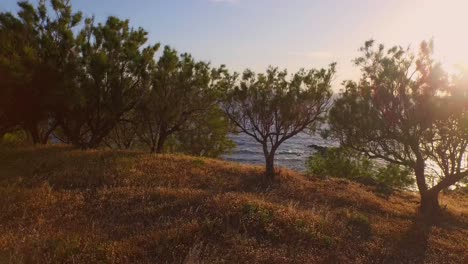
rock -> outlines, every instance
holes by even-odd
[[[319,153],[323,155],[324,154],[325,154],[328,149],[328,147],[321,146],[314,144],[310,145],[309,146],[309,147],[314,149]]]

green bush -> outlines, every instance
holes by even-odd
[[[0,136],[0,145],[5,146],[15,146],[26,145],[30,144],[30,140],[27,133],[26,132],[22,130],[18,130],[18,131],[7,133],[2,136]]]
[[[402,166],[391,164],[386,164],[368,159],[361,154],[352,150],[341,148],[331,148],[323,153],[318,153],[311,156],[306,163],[309,176],[324,178],[328,177],[343,178],[370,185],[376,185],[384,188],[396,188],[400,189],[414,185],[414,179],[413,175],[409,169]]]
[[[208,157],[216,158],[225,153],[229,153],[235,146],[235,143],[228,137],[230,129],[229,122],[220,108],[214,107],[203,115],[196,118],[188,122],[187,127],[183,130],[176,133],[169,138],[164,149],[168,152],[177,153],[183,153],[188,155]]]
[[[364,158],[350,150],[341,148],[330,148],[324,153],[318,153],[311,156],[307,162],[307,166],[309,174],[322,178],[331,177],[344,178],[356,180],[360,178],[367,178],[371,177],[372,163],[369,159]]]
[[[379,168],[375,176],[378,182],[388,186],[401,189],[411,186],[415,184],[415,180],[411,171],[409,168],[393,164],[389,164]]]

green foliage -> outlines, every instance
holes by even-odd
[[[170,152],[178,152],[196,156],[203,156],[216,158],[223,154],[228,152],[234,148],[236,144],[227,136],[230,130],[230,126],[229,122],[220,108],[216,106],[207,111],[206,114],[199,116],[188,122],[185,130],[175,133],[172,139],[168,141],[167,148]]]
[[[136,30],[130,27],[128,19],[124,21],[114,17],[109,17],[105,24],[94,25],[92,19],[87,19],[85,28],[81,31],[78,37],[79,47],[82,55],[81,60],[81,71],[77,88],[77,96],[73,96],[72,104],[60,115],[59,123],[68,141],[83,148],[94,148],[100,145],[104,139],[122,120],[125,115],[134,109],[141,99],[142,95],[150,86],[150,78],[151,70],[154,65],[153,57],[159,46],[158,44],[151,46],[145,46],[147,39],[147,32],[140,28]]]
[[[205,132],[211,128],[218,131],[211,130],[207,133],[213,133],[222,140],[225,139],[227,130],[220,126],[224,126],[216,113],[216,109],[219,93],[219,86],[223,81],[224,76],[229,74],[223,65],[217,69],[212,68],[208,63],[196,60],[189,54],[178,55],[177,51],[169,47],[165,47],[164,51],[151,75],[151,89],[148,94],[138,108],[138,137],[151,151],[160,153],[164,151],[165,144],[169,137],[176,135],[176,141],[191,148],[183,151],[190,153],[203,154],[204,149],[192,145],[201,143],[192,142],[198,136],[207,143],[211,140],[216,140],[207,135],[201,136],[193,129],[200,128]],[[217,156],[216,149],[220,146],[214,146],[212,150],[207,150],[206,156]],[[206,115],[213,117],[213,121],[208,121]],[[184,131],[195,131],[190,136]]]
[[[39,1],[37,6],[24,2],[19,2],[19,11],[16,15],[6,12],[0,15],[0,135],[20,129],[28,132],[34,143],[46,143],[53,132],[55,138],[82,148],[96,148],[104,145],[114,148],[128,149],[146,145],[153,151],[161,152],[168,137],[176,137],[176,151],[197,155],[215,157],[232,148],[233,144],[227,137],[228,123],[217,106],[225,78],[229,75],[225,67],[213,68],[208,63],[195,61],[189,53],[180,55],[168,46],[156,64],[154,56],[160,45],[147,45],[147,32],[141,28],[133,29],[128,21],[111,16],[103,23],[94,24],[94,18],[83,18],[82,12],[74,12],[69,1],[64,0]]]
[[[30,144],[30,139],[27,132],[22,130],[18,130],[18,131],[7,133],[0,137],[0,145],[3,146],[14,146],[25,145]]]
[[[386,164],[378,163],[367,158],[355,151],[343,148],[330,148],[323,154],[316,154],[311,156],[306,163],[309,174],[315,177],[329,177],[344,178],[366,184],[379,185],[383,187],[394,188],[400,189],[409,187],[414,184],[414,179],[413,175],[409,169],[404,167],[393,164]]]
[[[415,182],[414,175],[410,169],[399,165],[391,164],[387,164],[386,166],[378,168],[378,170],[375,176],[378,183],[395,188],[400,189],[414,186]]]
[[[323,155],[318,153],[310,157],[306,163],[309,173],[314,176],[322,178],[329,177],[336,177],[356,180],[362,178],[366,179],[371,177],[371,169],[372,165],[369,160],[356,155],[351,151],[347,149],[337,148],[329,148]]]
[[[87,19],[82,24],[82,12],[73,12],[68,0],[55,0],[53,1],[40,1],[36,7],[26,2],[19,2],[20,9],[17,16],[10,13],[0,13],[0,73],[3,81],[0,90],[0,132],[20,127],[29,132],[34,143],[46,143],[50,135],[59,126],[60,138],[64,141],[82,147],[97,147],[120,120],[121,116],[132,109],[141,96],[157,46],[144,47],[147,33],[142,29],[134,30],[129,27],[129,22],[110,16],[105,24],[94,25],[92,19]]]
[[[36,8],[27,2],[18,2],[19,10],[16,16],[8,12],[0,13],[0,74],[2,82],[0,89],[0,131],[14,127],[20,127],[29,133],[34,143],[46,143],[56,124],[48,122],[52,117],[53,113],[65,103],[62,97],[64,91],[73,77],[76,56],[74,52],[76,45],[73,31],[80,22],[82,17],[81,13],[73,13],[67,0],[54,0],[52,6],[52,11],[55,15],[49,16],[50,11],[48,7],[47,1],[40,1]]]

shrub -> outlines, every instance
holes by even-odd
[[[353,213],[348,213],[347,217],[348,219],[348,228],[356,235],[362,238],[369,238],[372,234],[372,227],[369,219],[367,216],[360,213],[355,212]]]
[[[331,148],[324,153],[312,155],[307,162],[307,166],[309,173],[320,178],[333,177],[352,179],[356,179],[362,177],[367,178],[372,163],[367,159],[362,158],[355,155],[350,150],[339,148]],[[351,158],[352,154],[355,157]]]
[[[231,151],[236,146],[234,141],[229,138],[230,125],[222,110],[215,106],[207,110],[205,114],[193,118],[193,120],[187,121],[186,128],[183,130],[175,133],[167,139],[165,151],[175,153],[183,153],[188,155],[208,157],[216,158]]]
[[[306,163],[307,170],[309,175],[322,178],[329,177],[343,178],[369,185],[376,185],[385,188],[396,188],[400,189],[414,185],[414,178],[410,170],[402,166],[391,164],[387,164],[366,158],[361,154],[352,150],[343,148],[329,148],[326,152],[312,155]]]
[[[392,164],[387,165],[379,168],[375,176],[378,182],[388,186],[401,189],[414,185],[415,181],[411,171],[409,168]]]
[[[28,136],[27,132],[26,132],[22,130],[17,130],[19,131],[7,133],[0,137],[0,145],[7,146],[15,146],[26,145],[30,144],[30,140]]]

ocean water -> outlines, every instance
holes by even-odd
[[[339,144],[335,141],[325,140],[318,135],[310,135],[302,133],[284,142],[276,152],[275,161],[275,167],[286,167],[303,173],[306,170],[305,165],[306,160],[313,154],[316,153],[316,149],[310,147],[312,144],[324,147],[337,147]],[[241,133],[230,135],[230,137],[238,146],[229,154],[222,156],[223,159],[236,162],[248,164],[263,165],[265,164],[264,157],[261,144],[257,142],[251,137]],[[433,175],[439,175],[440,171],[434,162],[428,161],[426,173]],[[385,164],[385,162],[380,160],[375,160],[379,163]],[[410,190],[417,190],[417,186],[413,186]],[[463,167],[468,169],[468,164]]]
[[[309,147],[313,144],[320,146],[328,147],[337,145],[336,143],[322,139],[319,135],[310,135],[303,133],[296,135],[283,143],[276,152],[275,161],[275,166],[289,168],[298,171],[305,171],[305,163],[308,157],[316,152],[315,148]],[[229,135],[230,137],[238,146],[229,154],[222,156],[223,159],[240,163],[262,165],[266,162],[265,161],[261,144],[257,142],[251,137],[242,133]]]

